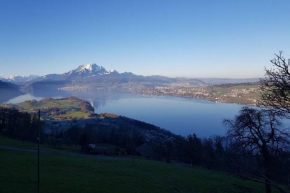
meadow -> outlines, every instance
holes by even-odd
[[[240,179],[230,174],[203,169],[183,166],[161,162],[141,159],[137,159],[125,158],[100,158],[70,157],[61,155],[41,154],[40,161],[40,168],[41,192],[46,193],[64,193],[68,192],[73,193],[77,193],[81,192],[88,193],[98,192],[103,193],[113,193],[118,192],[123,193],[134,193],[138,192],[143,193],[165,193],[174,192],[187,193],[191,192],[196,193],[215,193],[234,192],[238,193],[247,192],[264,192],[264,185],[257,183]],[[6,150],[0,150],[0,193],[30,193],[37,192],[37,153],[22,152]],[[6,145],[11,142],[6,140]]]

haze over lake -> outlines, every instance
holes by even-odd
[[[61,93],[52,93],[40,95],[38,94],[34,95],[30,94],[23,95],[10,100],[4,103],[17,103],[33,99],[40,100],[47,97],[60,98],[74,96],[90,102],[95,109],[95,113],[112,113],[143,121],[155,125],[179,135],[183,135],[184,136],[195,133],[200,137],[206,137],[214,135],[223,135],[226,133],[226,129],[222,122],[224,118],[233,118],[236,113],[241,109],[242,105],[232,104],[216,103],[202,100],[173,97],[155,96],[149,96],[130,94],[108,93],[70,93],[65,92]]]

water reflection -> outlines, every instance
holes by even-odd
[[[16,103],[25,102],[23,101],[31,100],[35,100],[33,99],[37,100],[41,100],[44,98],[42,97],[37,97],[31,94],[24,94],[26,95],[22,95],[11,99],[7,101],[3,102],[3,104]]]

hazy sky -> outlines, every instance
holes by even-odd
[[[143,75],[154,75],[198,77],[260,77],[264,75],[264,67],[270,67],[270,61],[278,51],[283,50],[286,57],[290,57],[290,0],[274,0],[183,0],[119,0],[113,1],[105,0],[0,0],[0,76],[7,76],[11,74],[18,74],[23,75],[34,74],[43,75],[51,73],[63,73],[75,68],[81,64],[96,63],[110,70],[114,69],[120,72],[128,71]]]

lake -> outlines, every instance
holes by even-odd
[[[176,134],[184,136],[195,133],[200,137],[207,137],[215,135],[223,135],[226,133],[226,129],[222,122],[226,118],[233,118],[241,108],[241,105],[233,104],[216,103],[202,100],[175,97],[155,96],[149,96],[130,94],[108,93],[70,93],[64,92],[62,93],[45,94],[43,95],[38,94],[36,95],[28,94],[17,97],[10,100],[4,103],[17,103],[33,99],[40,100],[47,97],[60,98],[74,96],[87,101],[94,107],[96,113],[113,113],[153,124]]]

